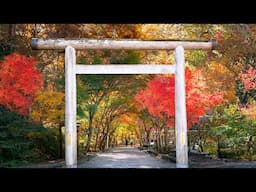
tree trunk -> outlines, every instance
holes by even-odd
[[[161,143],[160,139],[160,135],[159,131],[157,131],[156,140],[156,147],[157,151],[160,151],[160,146],[161,148],[160,141]]]
[[[168,130],[166,127],[164,130],[164,143],[167,148],[168,145]]]
[[[103,152],[106,148],[107,134],[106,132],[103,136],[101,144],[101,149]]]
[[[80,151],[81,151],[79,143],[79,133],[80,129],[79,131],[80,127],[77,127],[77,156],[80,157]]]
[[[62,133],[62,127],[60,124],[58,129],[59,131],[59,156],[61,159],[63,155],[62,150],[62,144],[63,140]]]
[[[251,150],[253,147],[253,136],[250,136],[248,141],[247,144],[247,151],[248,159],[251,160],[252,160],[252,157]]]
[[[201,153],[202,152],[204,152],[204,149],[202,144],[200,143],[199,145]]]
[[[9,24],[9,29],[8,33],[9,39],[11,39],[15,36],[15,32],[16,26],[15,24]]]
[[[104,148],[103,149],[104,144],[105,134],[105,127],[104,127],[102,132],[101,135],[101,139],[99,141],[99,150],[103,150]]]
[[[162,134],[160,130],[159,140],[160,146],[160,150],[162,150],[163,144]]]
[[[147,130],[146,133],[147,145],[150,146],[150,130]]]
[[[204,152],[204,150],[202,142],[202,137],[199,138],[199,143],[200,151],[203,152]]]
[[[108,148],[112,148],[112,136],[109,135],[108,138]]]
[[[90,146],[92,135],[92,122],[94,114],[93,115],[90,111],[89,114],[90,112],[89,117],[89,123],[88,130],[89,130],[88,134],[88,138],[85,150],[85,154],[87,154],[90,148]]]
[[[97,131],[96,136],[95,146],[94,147],[94,151],[97,151],[97,148],[99,136],[99,131]]]
[[[221,151],[220,142],[220,138],[218,135],[217,140],[217,157],[220,158],[221,158]]]
[[[109,121],[104,122],[106,123],[106,131],[103,135],[103,140],[101,148],[102,147],[101,149],[104,150],[108,148],[108,137],[110,130],[110,125]],[[105,129],[104,130],[105,132]]]
[[[87,154],[88,150],[89,152],[90,146],[92,135],[92,125],[89,125],[89,129],[88,138],[85,150],[85,154]]]

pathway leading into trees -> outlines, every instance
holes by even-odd
[[[95,156],[88,161],[80,164],[78,164],[78,168],[174,168],[176,167],[175,163],[170,162],[162,159],[159,159],[148,154],[135,148],[131,147],[118,147],[120,148],[115,148],[110,150],[106,152],[100,153]]]

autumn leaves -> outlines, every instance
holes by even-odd
[[[0,63],[0,104],[10,110],[18,113],[21,115],[28,116],[29,108],[34,98],[36,92],[41,88],[42,84],[42,78],[40,73],[36,70],[35,65],[35,60],[31,58],[16,53],[6,56],[3,62]]]

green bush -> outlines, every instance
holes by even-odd
[[[23,117],[0,106],[0,167],[8,167],[21,165],[25,163],[38,161],[42,161],[44,159],[52,159],[57,157],[59,148],[58,147],[58,142],[57,137],[58,133],[57,129],[47,129],[40,125],[32,125]]]
[[[209,152],[209,153],[217,156],[217,150],[219,145],[220,151],[220,156],[224,158],[234,158],[232,159],[250,158],[255,152],[256,147],[254,144],[252,151],[253,151],[251,155],[247,155],[247,143],[250,136],[256,135],[255,124],[256,126],[256,121],[247,119],[241,112],[237,104],[231,104],[217,110],[210,115],[209,114],[205,124],[201,124],[200,126],[204,126],[203,129],[207,129],[205,137],[209,138],[212,142],[205,142],[204,147],[205,151]]]

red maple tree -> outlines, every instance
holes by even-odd
[[[0,104],[8,109],[16,112],[24,116],[28,116],[28,110],[30,105],[33,100],[36,91],[40,89],[42,85],[42,78],[40,74],[35,67],[35,60],[26,56],[15,53],[6,56],[3,62],[0,63]]]
[[[136,101],[140,104],[143,109],[147,108],[150,114],[163,118],[167,114],[170,118],[167,126],[174,127],[175,107],[175,80],[174,75],[166,77],[167,76],[157,76],[152,80],[148,83],[147,88],[140,90],[135,97]],[[192,71],[186,70],[185,74],[186,84],[186,104],[187,112],[188,128],[191,128],[193,123],[197,123],[199,121],[199,117],[205,114],[211,107],[223,102],[223,93],[214,93],[210,94],[205,91],[205,86],[202,80],[198,79],[198,75],[200,74],[200,69]]]

